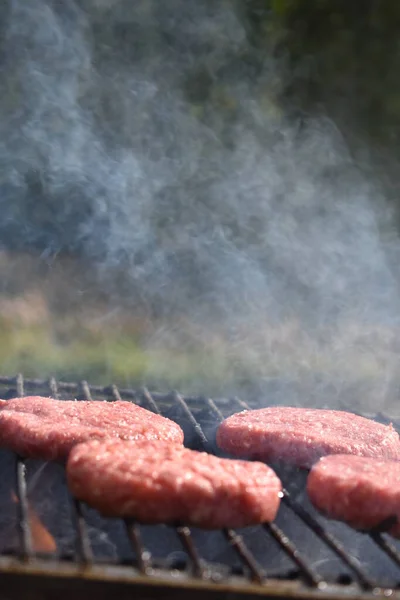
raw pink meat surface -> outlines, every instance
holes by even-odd
[[[67,474],[70,490],[76,497],[97,509],[105,516],[130,516],[144,523],[174,523],[179,522],[209,529],[227,527],[239,527],[271,521],[275,518],[280,502],[281,483],[271,468],[261,463],[225,459],[165,443],[142,442],[134,443],[114,440],[88,442],[77,446],[71,452],[67,465]]]
[[[0,446],[8,448],[25,457],[38,458],[46,460],[63,460],[75,444],[92,439],[118,438],[128,440],[161,440],[176,444],[183,444],[183,433],[180,427],[172,421],[129,402],[119,401],[114,402],[96,401],[64,401],[34,396],[12,399],[0,405]]]
[[[217,442],[220,448],[235,456],[271,461],[280,461],[307,468],[312,466],[321,456],[332,454],[352,454],[392,460],[400,460],[400,440],[395,428],[347,412],[330,410],[281,407],[271,407],[257,410],[245,411],[232,415],[219,426],[217,433]]]
[[[323,458],[313,466],[308,477],[307,490],[311,502],[328,517],[346,522],[354,528],[365,530],[379,526],[384,520],[394,516],[398,519],[399,523],[391,528],[390,533],[396,537],[400,537],[400,462],[385,461],[358,456],[342,455],[331,455]]]

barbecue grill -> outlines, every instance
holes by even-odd
[[[61,533],[48,529],[57,542],[57,552],[46,554],[35,552],[30,525],[28,490],[33,477],[29,461],[2,451],[12,463],[13,480],[8,483],[19,501],[15,504],[17,543],[13,548],[5,548],[0,555],[0,599],[95,598],[175,599],[190,596],[194,598],[249,598],[259,596],[274,598],[321,598],[332,599],[400,596],[400,546],[382,531],[390,523],[382,524],[382,530],[365,533],[354,532],[344,525],[327,521],[315,512],[308,503],[304,490],[305,474],[292,469],[277,470],[285,486],[281,509],[275,523],[236,531],[228,529],[216,532],[205,532],[179,524],[172,526],[144,526],[129,520],[123,521],[101,519],[95,512],[69,496],[63,478],[59,480],[60,491],[54,491],[52,505],[45,507],[57,516],[63,502],[68,503],[68,529],[73,541],[72,547],[65,547]],[[86,382],[72,383],[42,380],[25,380],[19,375],[15,377],[0,377],[0,397],[9,398],[31,394],[50,395],[57,398],[128,400],[175,420],[184,429],[186,445],[195,449],[218,453],[214,440],[216,424],[234,412],[252,407],[238,398],[213,400],[205,397],[184,397],[176,392],[167,394],[151,393],[146,389],[136,390],[90,385]],[[112,539],[112,556],[98,544],[98,539]],[[382,415],[374,415],[381,423],[390,421]],[[64,471],[60,465],[54,465],[55,470]],[[93,541],[93,530],[98,537]]]

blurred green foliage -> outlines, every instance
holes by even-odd
[[[284,55],[287,62],[287,78],[283,100],[306,112],[318,110],[327,113],[344,125],[348,133],[366,134],[378,143],[390,147],[397,155],[400,132],[400,79],[398,75],[400,67],[400,3],[389,0],[366,0],[361,3],[344,0],[276,0],[260,2],[249,0],[248,7],[250,13],[257,9],[262,20],[278,32],[275,37],[279,42],[278,52]]]

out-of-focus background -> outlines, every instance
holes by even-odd
[[[355,2],[343,0],[136,0],[12,0],[0,2],[0,373],[73,379],[166,389],[177,386],[185,392],[269,397],[268,402],[383,407],[395,405],[400,383],[399,209],[400,61],[400,5],[391,0]]]

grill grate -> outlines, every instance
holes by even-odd
[[[307,555],[307,550],[299,546],[285,527],[286,521],[281,527],[274,523],[257,528],[257,537],[270,552],[273,545],[291,561],[294,571],[269,576],[262,561],[263,552],[255,552],[246,538],[246,534],[229,529],[221,531],[227,545],[234,553],[241,566],[235,576],[234,564],[217,565],[205,560],[202,555],[202,551],[191,528],[183,525],[176,525],[173,530],[185,555],[185,572],[193,580],[215,585],[223,579],[231,586],[239,575],[242,583],[251,582],[257,586],[245,589],[247,593],[271,593],[269,585],[274,582],[273,595],[283,595],[279,581],[296,582],[297,587],[290,590],[290,594],[308,595],[324,593],[353,595],[372,593],[389,595],[394,593],[396,581],[390,585],[393,589],[388,590],[386,584],[376,580],[360,560],[347,551],[344,544],[322,524],[320,518],[316,517],[285,489],[282,503],[287,510],[291,521],[295,520],[297,529],[303,527],[305,532],[312,532],[337,558],[341,567],[336,567],[336,580],[331,580],[319,572],[318,566]],[[16,378],[0,377],[0,384],[4,389],[0,396],[5,397],[21,396],[31,393],[39,393],[57,398],[75,397],[81,399],[103,398],[107,400],[131,400],[156,413],[171,416],[183,425],[190,446],[215,453],[212,439],[208,432],[214,422],[223,420],[228,414],[251,407],[239,399],[217,401],[207,398],[185,398],[177,392],[167,395],[151,393],[145,387],[138,392],[130,389],[121,389],[114,385],[106,387],[90,385],[86,382],[72,383],[31,379],[26,381],[20,374]],[[33,549],[32,538],[29,522],[26,466],[23,457],[16,457],[15,465],[18,529],[18,559],[23,565],[38,560]],[[149,577],[156,584],[161,573],[143,541],[142,525],[126,518],[124,524],[134,557],[131,584],[138,580],[136,575]],[[70,498],[72,522],[75,538],[75,561],[80,568],[95,568],[96,564],[86,521],[84,506],[74,498]],[[353,533],[373,542],[375,548],[395,566],[400,568],[400,553],[394,542],[390,544],[382,533],[373,532],[368,535]],[[346,576],[342,572],[351,572],[356,579]]]
[[[20,457],[16,457],[16,485],[18,504],[17,502],[18,525],[20,555],[22,560],[27,560],[32,557],[32,542],[28,516],[28,507],[26,477],[25,478],[26,472],[24,461]]]

